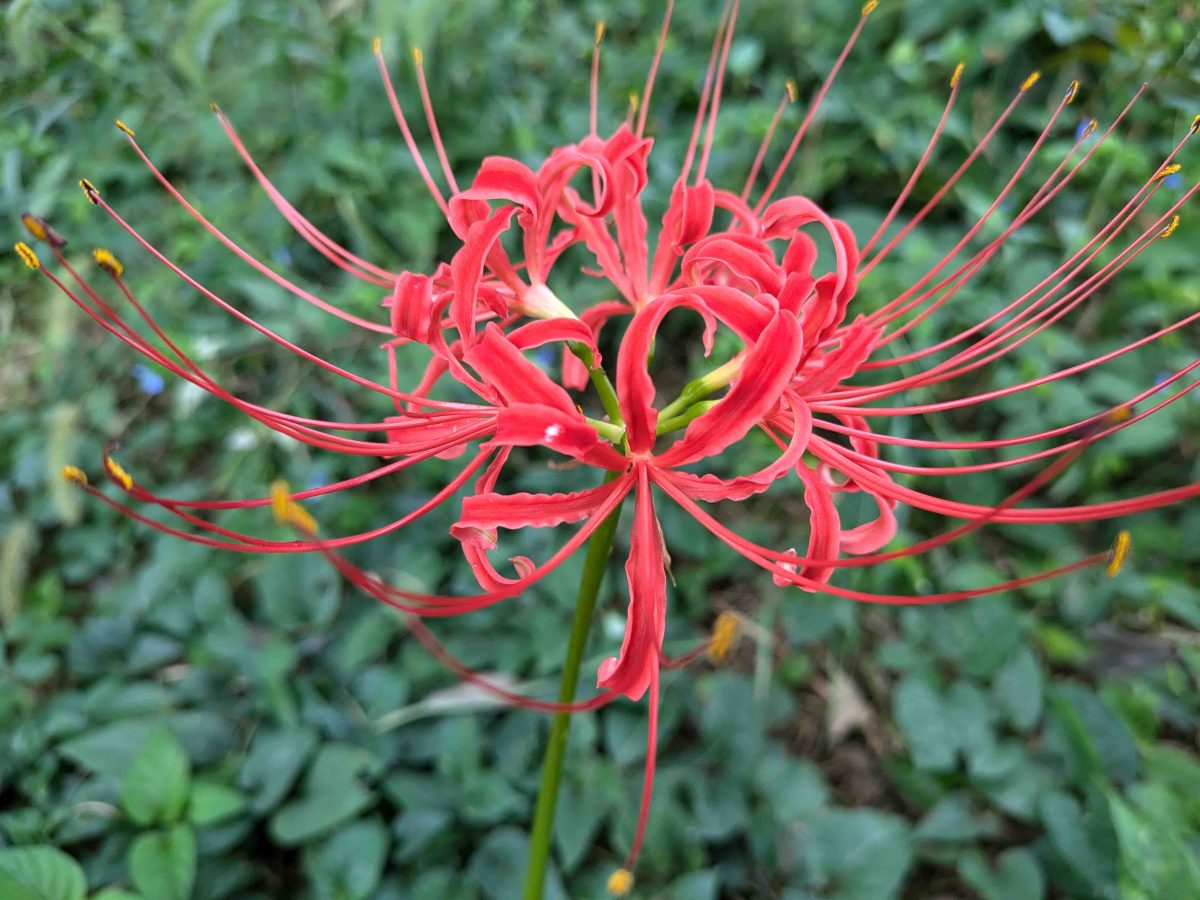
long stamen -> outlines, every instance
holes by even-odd
[[[769,147],[784,113],[788,106],[796,101],[798,95],[794,80],[789,79],[786,84],[785,93],[777,106],[759,147],[739,197],[744,201],[747,201],[759,173]]]
[[[869,260],[865,259],[860,267],[860,277],[865,277],[874,267],[891,253],[895,248],[930,212],[934,210],[945,196],[969,169],[983,152],[1028,92],[1028,88],[1023,85],[980,140],[952,175],[891,240]]]
[[[595,24],[591,66],[589,98],[589,134],[593,136],[598,135],[598,108],[599,74],[601,47],[607,26],[603,19]]]
[[[314,225],[295,208],[273,184],[252,156],[229,119],[216,104],[209,104],[224,132],[239,155],[283,217],[311,246],[336,265],[358,278],[383,286],[392,286],[399,274],[382,268],[363,259],[331,239]]]
[[[190,276],[152,245],[111,207],[89,183],[88,196],[141,245],[165,266],[197,291],[229,313],[279,345],[317,365],[352,382],[376,392],[407,401],[415,399],[425,403],[427,398],[415,398],[410,394],[396,391],[341,368],[296,345],[264,326],[219,297]]]
[[[445,217],[449,217],[448,204],[425,163],[408,124],[387,67],[382,51],[382,42],[377,36],[373,41],[372,47],[393,114],[410,154],[427,189],[439,207]]]
[[[1139,90],[1101,137],[1068,172],[1051,187],[1054,175],[1040,188],[1004,231],[935,286],[918,294],[919,288],[928,281],[928,277],[868,316],[871,322],[886,324],[920,305],[966,273],[959,286],[965,284],[1008,238],[1033,217],[1069,183],[1113,132],[1142,94]],[[1032,291],[1024,295],[1019,303],[1074,263],[1090,248],[1113,230],[1143,194],[1140,190],[1112,220]],[[1055,176],[1070,159],[1070,153],[1055,170]],[[953,252],[942,260],[943,267],[953,256]],[[1174,156],[1182,146],[1182,141],[1168,159]],[[875,367],[868,362],[867,368]]]
[[[217,228],[188,201],[153,163],[135,139],[127,134],[126,138],[142,161],[165,189],[201,226],[237,256],[269,279],[294,295],[332,315],[364,329],[382,334],[391,334],[391,329],[385,325],[367,320],[344,311],[306,291],[260,262]]]
[[[1198,183],[1117,257],[1073,291],[1039,314],[1033,321],[1042,320],[1032,332],[1017,339],[1009,346],[961,368],[957,371],[946,372],[947,365],[953,365],[957,358],[923,373],[883,386],[864,390],[851,397],[837,395],[834,403],[817,402],[813,404],[814,411],[874,416],[904,415],[937,411],[971,405],[1033,388],[1103,364],[1186,326],[1200,317],[1200,313],[1191,315],[1153,333],[1093,359],[1023,383],[980,394],[932,404],[885,408],[840,405],[843,400],[856,405],[866,400],[882,398],[917,384],[930,384],[943,381],[979,367],[1025,342],[1060,318],[1114,277],[1120,270],[1161,237],[1170,227],[1175,211],[1200,188]]]
[[[653,89],[659,67],[663,54],[672,16],[675,0],[668,1],[654,55],[647,76],[646,82],[641,97],[641,104],[637,119],[636,132],[637,136],[643,136]]]
[[[860,251],[861,258],[866,258],[882,235],[883,235],[907,200],[928,163],[939,140],[959,92],[959,86],[964,66],[961,62],[956,67],[950,81],[951,90],[941,116],[923,153],[898,197],[874,233]]]
[[[696,184],[703,183],[713,141],[716,121],[719,111],[728,59],[733,35],[735,30],[737,17],[740,10],[740,0],[734,0],[728,24],[726,28],[721,54],[717,69],[705,136],[696,176]]]
[[[715,32],[700,97],[679,178],[679,183],[686,183],[691,171],[693,161],[714,81],[717,58],[722,42],[723,35],[734,0],[726,0],[725,6]]]
[[[870,0],[862,8],[860,19],[847,41],[829,73],[810,103],[806,114],[762,196],[754,207],[755,215],[761,214],[786,172],[797,150],[826,95],[866,24],[868,18],[878,5],[877,0]]]
[[[421,100],[431,138],[434,144],[439,162],[452,194],[458,193],[459,189],[449,161],[436,119],[428,87],[423,64],[423,54],[420,49],[414,47],[412,53]]]

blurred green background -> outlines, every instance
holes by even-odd
[[[97,471],[100,446],[116,438],[133,476],[167,495],[256,496],[276,477],[311,486],[361,471],[363,465],[287,443],[133,357],[9,254],[0,264],[0,896],[83,897],[80,875],[46,847],[59,847],[81,864],[89,893],[109,898],[512,898],[519,892],[545,719],[495,708],[461,687],[404,634],[398,619],[342,583],[321,559],[215,554],[124,520],[57,479],[66,461]],[[729,666],[672,673],[664,683],[659,779],[636,895],[672,898],[1200,898],[1198,504],[1133,519],[1134,562],[1115,580],[1093,571],[953,608],[888,611],[776,588],[664,502],[661,514],[675,571],[668,644],[690,646],[723,607],[744,611],[757,625]],[[611,129],[644,76],[662,10],[644,2],[206,0],[193,4],[17,0],[0,9],[0,196],[10,244],[21,238],[20,212],[41,213],[69,238],[73,261],[99,243],[123,258],[129,281],[175,339],[241,396],[299,414],[364,419],[385,413],[384,404],[307,367],[218,311],[135,248],[74,186],[81,175],[194,276],[298,342],[373,378],[386,372],[375,342],[290,298],[226,253],[161,192],[110,123],[120,116],[179,187],[239,242],[347,309],[378,316],[379,292],[343,278],[291,233],[252,181],[205,107],[217,100],[280,188],[308,217],[372,261],[426,271],[454,250],[392,124],[368,44],[379,33],[408,106],[418,111],[406,50],[423,47],[434,100],[460,182],[491,152],[537,161],[587,131],[587,62],[595,19],[607,19],[601,123]],[[929,198],[1033,68],[1045,77],[946,204],[865,284],[855,303],[867,310],[917,279],[989,205],[1072,78],[1084,86],[1016,199],[1028,197],[1091,116],[1106,124],[1144,80],[1148,94],[1071,188],[911,343],[916,347],[1000,307],[1087,239],[1140,185],[1200,110],[1194,2],[883,2],[786,181],[869,235],[921,153],[958,60],[968,63],[958,110],[914,200]],[[857,19],[858,3],[746,0],[710,172],[720,185],[739,186],[788,76],[809,97]],[[553,897],[596,897],[631,840],[644,752],[645,706],[622,702],[574,721],[557,829]],[[1051,372],[1192,312],[1200,300],[1194,225],[1186,211],[1179,235],[1154,247],[1077,316],[1012,357],[926,396],[938,400]],[[906,593],[971,587],[1037,571],[1108,545],[1117,524],[999,528],[917,559],[837,576],[845,586]],[[1196,357],[1194,329],[1076,380],[910,426],[912,434],[999,436],[1037,431],[1099,412]],[[516,602],[435,627],[471,666],[551,690],[563,653],[579,559]],[[1042,496],[1067,504],[1128,496],[1196,480],[1199,406],[1189,398],[1092,450]],[[681,0],[650,116],[652,201],[660,210],[686,141],[716,12],[698,0]],[[359,563],[419,589],[471,590],[445,511],[417,530],[354,553]],[[365,490],[310,505],[331,533],[396,519],[453,471],[434,463]],[[721,514],[746,535],[781,546],[804,545],[805,511],[797,493],[775,492]],[[585,673],[620,640],[625,590],[614,561]],[[950,497],[998,500],[1022,483],[1019,476],[966,476],[922,485]],[[561,489],[571,476],[529,466],[511,489]],[[944,527],[935,517],[903,514],[899,539],[909,542]],[[564,274],[560,294],[593,300],[597,284]],[[269,517],[245,514],[233,524],[274,536]],[[523,549],[543,557],[556,536],[540,534]]]

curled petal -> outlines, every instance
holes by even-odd
[[[758,219],[753,210],[741,197],[730,191],[718,189],[714,191],[715,206],[732,214],[735,220],[733,230],[754,234],[759,233]]]
[[[805,558],[814,560],[821,559],[837,560],[841,531],[840,518],[829,487],[820,474],[810,469],[801,462],[795,469],[804,486],[804,500],[810,511],[809,540]],[[827,583],[835,569],[810,563],[802,573],[805,577],[821,584]],[[790,583],[775,575],[775,582],[780,585]],[[794,565],[788,570],[795,573],[796,569]]]
[[[697,185],[690,186],[678,181],[673,189],[668,210],[664,216],[662,233],[676,253],[680,252],[682,247],[695,243],[707,235],[712,224],[715,204],[715,194],[712,184],[706,180]]]
[[[842,532],[840,539],[840,547],[845,553],[862,554],[872,553],[882,548],[894,537],[897,527],[894,511],[895,501],[881,496],[873,492],[867,491],[875,500],[879,508],[879,514],[876,519],[852,529]]]
[[[528,167],[511,158],[491,155],[483,160],[471,187],[457,195],[461,199],[482,201],[493,200],[508,200],[533,212],[539,208],[540,198],[536,176]]]
[[[508,228],[515,208],[505,207],[498,210],[487,219],[475,222],[468,230],[463,247],[455,254],[451,264],[451,270],[454,288],[454,298],[452,304],[452,314],[461,339],[467,344],[473,342],[475,333],[476,309],[485,262],[495,246],[501,234]]]
[[[684,256],[682,264],[684,277],[698,283],[706,280],[706,273],[718,266],[723,267],[737,278],[751,283],[757,291],[776,295],[783,286],[784,278],[771,250],[765,243],[749,235],[723,233],[710,236],[695,244]]]
[[[600,354],[595,342],[595,334],[585,321],[579,319],[556,318],[532,321],[508,333],[508,340],[518,349],[524,351],[555,342],[571,342],[582,343],[592,351],[597,365],[600,365]]]
[[[384,303],[390,307],[390,320],[393,333],[398,336],[422,343],[428,343],[432,329],[437,328],[437,316],[433,296],[433,281],[429,276],[404,271],[398,278],[392,295]]]

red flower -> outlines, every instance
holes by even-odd
[[[314,296],[241,249],[190,205],[122,126],[133,148],[168,192],[211,234],[252,267],[305,302],[382,336],[392,371],[389,384],[374,383],[287,341],[204,287],[140,236],[88,181],[84,192],[155,257],[205,297],[292,353],[394,403],[396,414],[379,421],[326,421],[276,411],[241,399],[207,374],[166,335],[124,281],[120,264],[101,250],[95,259],[153,337],[148,337],[69,265],[58,236],[37,218],[26,217],[33,236],[45,240],[67,279],[40,269],[101,327],[160,365],[288,437],[322,449],[383,460],[375,469],[335,485],[238,501],[189,501],[152,494],[106,456],[105,471],[131,502],[155,504],[179,518],[172,528],[89,486],[78,468],[63,473],[100,500],[151,526],[212,547],[259,553],[321,552],[360,589],[402,611],[417,637],[456,672],[516,704],[557,712],[598,708],[618,697],[650,698],[649,754],[638,829],[625,868],[633,868],[644,833],[652,785],[660,671],[711,652],[722,657],[732,638],[730,620],[678,661],[664,657],[668,557],[654,496],[677,503],[736,552],[770,572],[776,583],[866,602],[908,604],[951,602],[1001,591],[1091,565],[1118,569],[1130,546],[1123,531],[1112,549],[1036,575],[971,589],[914,596],[878,594],[837,586],[835,572],[925,552],[990,523],[1064,523],[1120,516],[1195,497],[1200,483],[1107,503],[1037,508],[1020,505],[1097,439],[1135,424],[1195,389],[1194,363],[1094,417],[1025,436],[974,441],[929,439],[877,432],[870,423],[979,404],[1089,370],[1196,322],[1199,312],[1090,360],[1036,379],[952,400],[882,405],[901,394],[961,378],[1016,350],[1084,304],[1155,240],[1170,235],[1197,185],[1163,208],[1154,195],[1200,118],[1145,183],[1098,233],[1036,286],[958,334],[911,353],[881,352],[957,297],[1015,231],[1041,213],[1117,128],[1135,100],[1088,146],[1094,122],[1024,204],[1012,199],[1022,178],[1078,90],[1072,83],[1012,178],[951,251],[901,294],[858,311],[857,288],[937,205],[976,161],[1038,78],[1031,75],[951,178],[895,234],[890,230],[936,147],[959,92],[960,67],[952,76],[947,106],[913,175],[879,227],[862,245],[849,227],[806,197],[771,198],[874,4],[870,3],[758,199],[750,199],[788,96],[780,106],[740,193],[715,187],[706,176],[738,5],[734,0],[717,30],[688,150],[654,239],[641,206],[653,141],[644,136],[649,102],[671,15],[670,4],[639,108],[606,139],[597,134],[598,40],[593,65],[591,131],[579,143],[554,149],[536,171],[510,158],[488,157],[465,190],[458,187],[432,111],[421,56],[413,58],[426,119],[449,195],[426,165],[391,82],[377,41],[375,50],[393,112],[424,181],[461,246],[433,273],[397,272],[364,260],[317,230],[270,184],[222,112],[217,119],[261,185],[295,230],[330,262],[382,290],[385,322],[366,321]],[[598,694],[590,700],[559,705],[517,695],[472,672],[444,649],[421,619],[462,614],[515,597],[568,558],[631,495],[633,507],[626,572],[629,598],[624,640],[597,672]],[[427,595],[388,584],[342,557],[341,548],[397,531],[457,494],[475,479],[453,530],[481,590],[468,596]],[[296,501],[362,485],[430,458],[468,458],[442,490],[404,517],[361,534],[322,538]],[[680,309],[701,316],[706,356],[719,329],[740,340],[743,350],[660,407],[647,363],[663,318]],[[745,499],[794,474],[811,515],[806,551],[766,548],[732,532],[701,505]],[[598,487],[553,494],[500,494],[495,488],[514,447],[542,447],[608,476]],[[1043,460],[1048,462],[1003,502],[990,506],[954,502],[893,479],[996,470]],[[584,246],[615,296],[575,312],[550,287],[556,262],[571,245]],[[502,531],[578,523],[577,532],[545,562],[516,557],[506,575],[492,561]],[[302,533],[295,541],[265,539],[223,528],[200,513],[269,505]],[[728,478],[689,471],[716,458],[757,430],[775,442],[780,453],[759,471]],[[985,450],[1046,445],[993,462],[922,468],[889,459],[891,446]],[[883,551],[895,536],[899,504],[944,515],[960,523],[920,543]],[[397,385],[396,354],[414,343],[431,356],[423,378],[409,391]],[[872,522],[843,529],[835,497],[865,491],[879,510]],[[611,384],[602,366],[598,337],[616,317],[627,318]],[[550,344],[563,345],[561,375],[557,381],[524,354]],[[1005,203],[1016,210],[999,234],[971,250],[996,210]],[[591,383],[607,416],[589,419],[571,395]],[[430,393],[445,381],[474,394],[472,402],[435,400]],[[18,249],[33,268],[41,264],[23,243]],[[1177,391],[1133,412],[1179,381]]]

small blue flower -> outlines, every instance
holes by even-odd
[[[1077,141],[1083,139],[1089,127],[1091,120],[1089,119],[1081,120],[1076,130],[1075,137]]]
[[[306,480],[306,488],[313,489],[324,487],[329,484],[329,479],[328,474],[323,468],[316,468],[310,472]],[[310,498],[310,502],[317,502],[324,499],[324,495],[320,495]]]
[[[135,364],[131,369],[131,373],[137,381],[140,391],[149,396],[156,396],[162,393],[165,387],[165,382],[162,376],[157,372],[142,364]]]
[[[1173,190],[1178,190],[1182,184],[1182,176],[1180,173],[1176,172],[1163,179],[1163,187]]]

